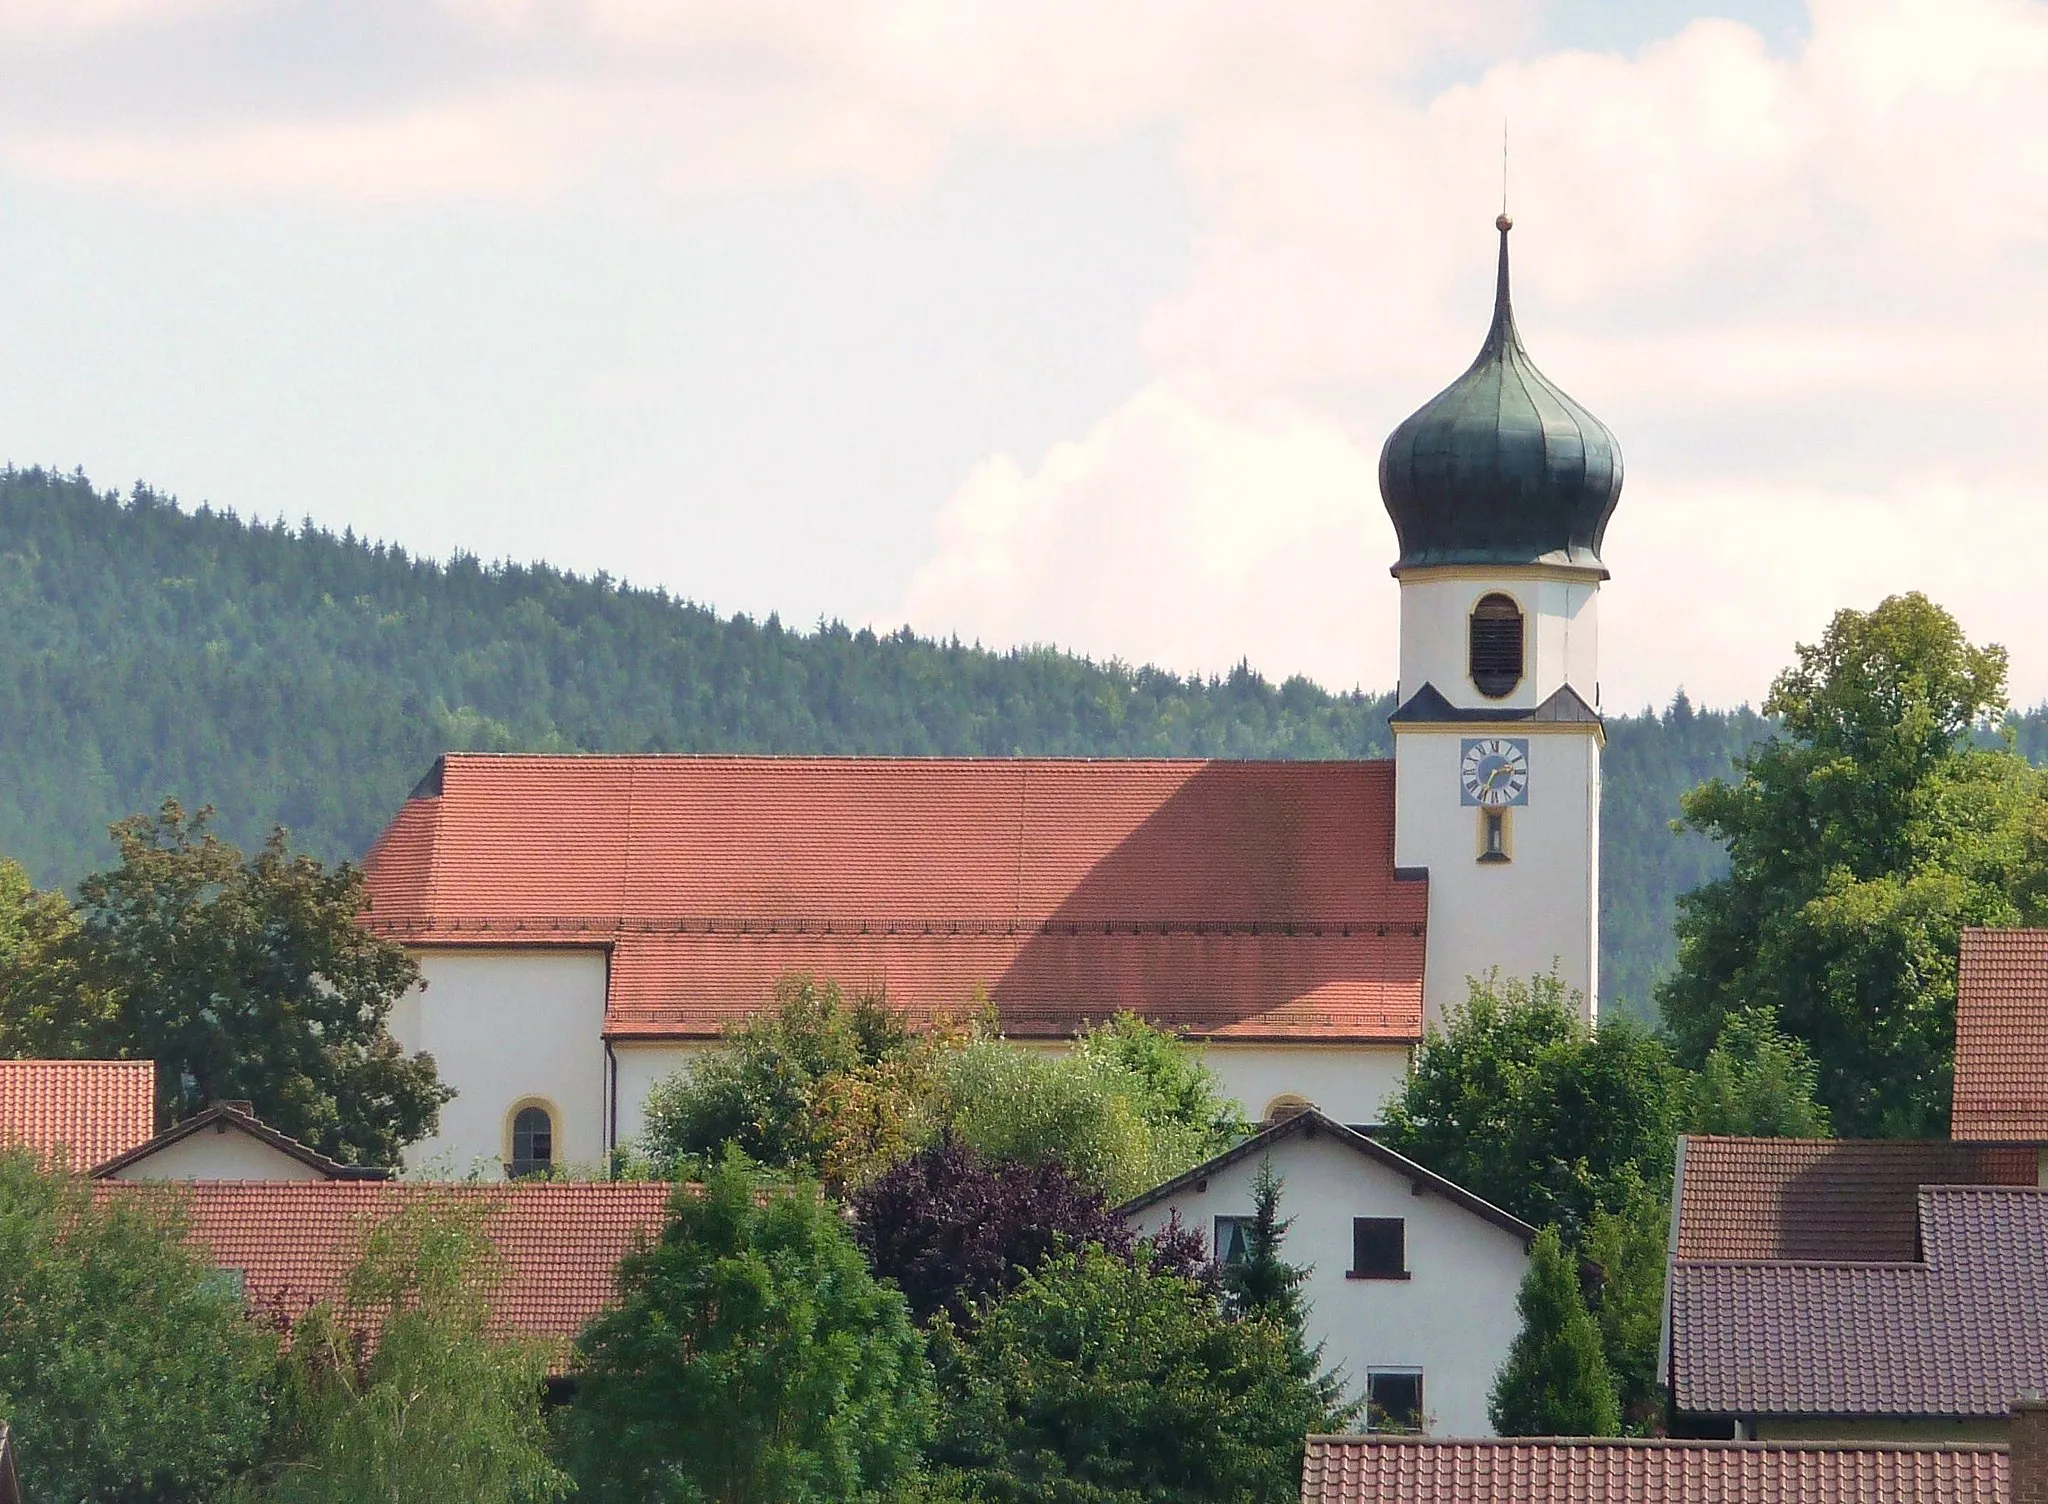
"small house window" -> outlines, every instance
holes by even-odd
[[[1215,1218],[1215,1250],[1217,1262],[1226,1266],[1242,1263],[1246,1256],[1249,1236],[1255,1219],[1248,1216],[1220,1216]]]
[[[1419,1370],[1368,1370],[1366,1427],[1375,1432],[1420,1432],[1423,1428],[1423,1373]]]
[[[553,1126],[549,1113],[539,1105],[520,1108],[515,1117],[512,1132],[512,1158],[507,1172],[515,1178],[549,1171],[553,1165]]]
[[[1314,1104],[1305,1097],[1294,1093],[1283,1093],[1272,1099],[1266,1106],[1263,1122],[1267,1124],[1276,1124],[1297,1116],[1303,1112],[1313,1110]]]
[[[1355,1218],[1353,1222],[1354,1255],[1349,1277],[1357,1279],[1404,1279],[1408,1277],[1405,1254],[1405,1222],[1399,1218]]]
[[[1469,673],[1474,686],[1487,697],[1500,698],[1514,691],[1524,674],[1524,618],[1518,605],[1507,595],[1492,592],[1479,600],[1469,620]]]

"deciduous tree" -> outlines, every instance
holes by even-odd
[[[156,816],[128,819],[113,828],[121,863],[80,884],[81,924],[74,947],[85,983],[113,1000],[108,1021],[84,1043],[95,1052],[156,1060],[160,1115],[173,1121],[220,1099],[250,1101],[265,1122],[345,1162],[392,1166],[405,1145],[431,1132],[449,1091],[440,1085],[430,1055],[406,1055],[386,1029],[391,1007],[419,978],[404,949],[367,931],[358,922],[367,902],[362,874],[350,864],[332,869],[291,849],[280,830],[251,858],[210,832],[210,809],[190,815],[168,800]]]
[[[1818,1066],[1804,1044],[1778,1029],[1774,1009],[1759,1006],[1728,1017],[1694,1084],[1689,1126],[1695,1133],[1794,1138],[1825,1138],[1831,1133],[1831,1119],[1827,1108],[1817,1103]]]
[[[1940,1135],[1947,1128],[1959,935],[1964,926],[2019,924],[2035,882],[2043,777],[2007,747],[1974,746],[1973,731],[2006,709],[2004,649],[1970,644],[1953,618],[1920,594],[1889,597],[1870,612],[1840,611],[1818,644],[1799,646],[1797,663],[1778,677],[1764,708],[1779,719],[1780,733],[1740,761],[1738,781],[1710,780],[1683,800],[1685,824],[1728,846],[1730,872],[1681,901],[1679,967],[1658,993],[1666,1022],[1685,1059],[1704,1064],[1730,1017],[1765,1006],[1818,1063],[1818,1094],[1842,1131],[1860,1135]]]
[[[876,1282],[838,1211],[812,1183],[763,1181],[734,1150],[711,1170],[700,1194],[680,1190],[657,1242],[623,1260],[618,1305],[596,1319],[580,1341],[580,1390],[567,1422],[568,1458],[582,1496],[599,1502],[747,1501],[751,1504],[804,1504],[865,1498],[913,1480],[932,1424],[933,1381],[922,1338],[899,1291]]]

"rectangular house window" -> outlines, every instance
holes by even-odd
[[[1353,1222],[1354,1249],[1352,1266],[1347,1277],[1358,1279],[1408,1279],[1405,1252],[1405,1222],[1399,1218],[1355,1218]]]
[[[1423,1392],[1423,1373],[1419,1370],[1390,1370],[1368,1370],[1366,1424],[1370,1431],[1418,1433],[1424,1429]]]
[[[1246,1255],[1248,1238],[1255,1219],[1249,1216],[1219,1216],[1214,1219],[1214,1247],[1217,1264],[1234,1265],[1242,1262]]]

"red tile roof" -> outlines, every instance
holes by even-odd
[[[1965,930],[1961,942],[1951,1131],[1955,1138],[1973,1140],[2048,1140],[2048,929],[1982,930]]]
[[[86,1170],[151,1139],[155,1130],[155,1069],[153,1061],[62,1060],[0,1060],[0,1144],[26,1145],[47,1157],[66,1156],[74,1169]]]
[[[1676,1257],[1680,1260],[1817,1260],[1910,1261],[1918,1256],[1918,1193],[1923,1186],[1939,1184],[2034,1185],[2038,1174],[2034,1151],[1945,1141],[1871,1140],[1799,1140],[1688,1136],[1680,1148]]]
[[[1674,1400],[1681,1412],[1700,1415],[1993,1419],[2005,1416],[2015,1398],[2048,1390],[2048,1192],[2030,1187],[1930,1187],[1919,1194],[1923,1262],[1677,1263],[1672,1274],[1671,1374]]]
[[[448,756],[395,818],[368,858],[373,926],[413,945],[600,944],[614,947],[607,1031],[614,1036],[705,1037],[766,1003],[777,976],[803,969],[857,988],[876,983],[911,1011],[964,1013],[984,991],[1016,1034],[1059,1034],[1124,1007],[1203,1035],[1408,1041],[1420,1035],[1427,882],[1398,878],[1393,865],[1393,776],[1391,763],[649,757],[492,757]]]
[[[1303,1504],[1730,1504],[2007,1504],[2008,1453],[2003,1447],[1736,1443],[1602,1440],[1462,1440],[1311,1436],[1304,1459]]]
[[[219,1266],[243,1271],[245,1296],[255,1308],[296,1314],[339,1293],[366,1227],[411,1203],[449,1201],[488,1207],[484,1227],[508,1265],[507,1283],[492,1296],[495,1314],[505,1329],[541,1338],[571,1339],[616,1295],[616,1265],[637,1239],[658,1233],[673,1187],[664,1184],[535,1182],[490,1186],[349,1181],[144,1183],[105,1180],[95,1183],[98,1195],[167,1196],[183,1200],[191,1238]]]

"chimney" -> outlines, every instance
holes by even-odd
[[[2016,1400],[2011,1406],[2009,1422],[2010,1504],[2048,1504],[2048,1401],[2036,1392]]]

